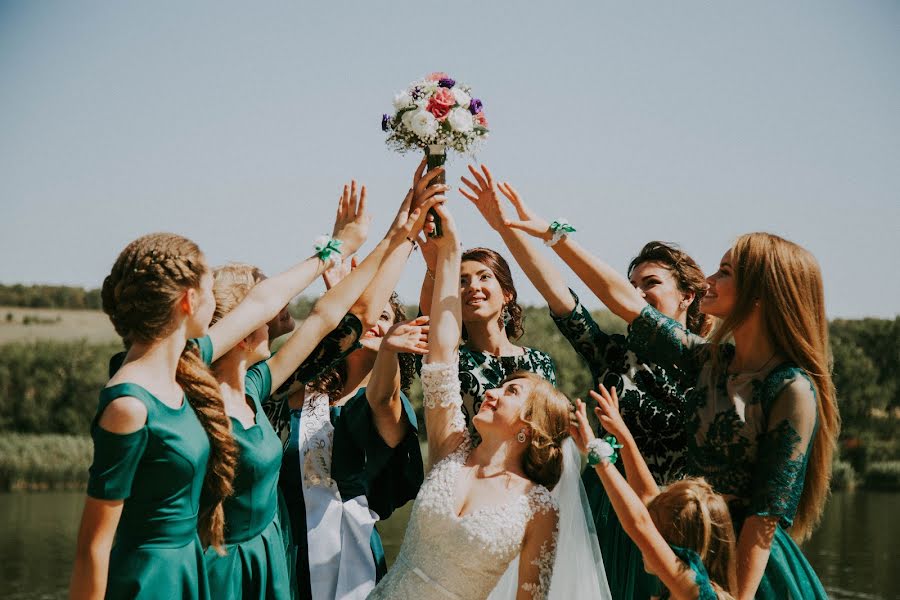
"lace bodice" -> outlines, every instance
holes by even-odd
[[[455,509],[455,490],[465,462],[473,446],[459,410],[460,399],[455,365],[426,365],[422,368],[426,410],[445,411],[447,429],[461,432],[461,442],[456,449],[432,468],[418,494],[396,563],[369,598],[486,598],[498,582],[512,560],[521,553],[526,529],[534,517],[552,511],[554,520],[558,514],[558,507],[547,488],[536,484],[525,494],[505,503],[489,506],[459,517]],[[555,536],[546,541],[538,557],[532,564],[537,574],[534,581],[523,581],[522,589],[530,591],[534,598],[546,598],[555,552]]]

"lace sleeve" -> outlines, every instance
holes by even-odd
[[[698,600],[717,600],[718,596],[711,582],[706,569],[696,551],[669,544],[675,554],[693,573],[695,583],[698,589]]]
[[[760,438],[757,461],[753,476],[752,488],[754,492],[751,502],[751,514],[779,518],[781,525],[786,528],[792,524],[803,489],[808,457],[817,422],[817,409],[816,396],[811,382],[803,372],[794,368],[771,373],[764,384],[763,398],[767,429]]]
[[[423,402],[428,440],[430,464],[435,464],[459,448],[467,440],[465,422],[461,408],[462,402],[460,387],[458,360],[448,363],[426,363],[422,365],[421,376],[424,398]]]
[[[538,486],[530,496],[532,517],[527,530],[519,562],[519,592],[516,597],[534,600],[543,600],[548,598],[556,554],[557,539],[559,531],[559,508],[549,492],[542,486]]]
[[[569,315],[561,316],[550,314],[556,326],[572,347],[585,362],[590,370],[594,380],[598,380],[607,367],[607,348],[610,342],[610,336],[602,331],[587,309],[580,301],[577,295],[570,290],[572,296],[576,303],[575,307]]]
[[[697,352],[706,345],[704,338],[692,333],[679,323],[648,305],[642,310],[640,315],[630,323],[626,345],[644,362],[654,363],[664,367],[676,366],[689,373],[696,374],[704,357],[702,352]]]

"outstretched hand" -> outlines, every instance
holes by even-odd
[[[499,231],[505,227],[506,218],[495,190],[494,180],[490,171],[483,163],[480,171],[471,165],[467,167],[476,181],[475,183],[464,176],[460,179],[468,189],[458,188],[461,194],[472,202],[486,221],[494,230]]]
[[[615,387],[608,389],[601,383],[599,387],[600,394],[591,390],[590,395],[597,401],[598,405],[594,410],[599,420],[602,427],[609,433],[621,441],[630,436],[630,431],[621,416],[619,409],[619,402],[617,392]]]
[[[425,314],[414,319],[394,324],[384,335],[381,342],[381,349],[396,353],[427,354],[428,348],[429,317]]]
[[[324,271],[322,275],[326,289],[329,290],[346,277],[352,270],[358,266],[357,254],[353,254],[347,259],[342,260],[339,264]]]
[[[435,238],[430,238],[429,243],[433,244],[435,249],[435,257],[440,250],[445,250],[448,248],[458,248],[460,243],[454,220],[445,203],[442,202],[434,205],[434,209],[441,221],[442,227],[442,236]]]
[[[574,417],[570,423],[569,430],[572,438],[582,454],[586,454],[588,443],[596,437],[588,421],[586,414],[586,405],[581,399],[575,399],[575,406]]]
[[[371,217],[366,210],[366,186],[362,186],[358,193],[357,184],[354,179],[349,185],[345,185],[338,205],[332,237],[342,241],[341,253],[345,256],[349,256],[353,254],[360,248],[367,238]]]
[[[549,223],[532,210],[525,205],[520,196],[513,186],[508,183],[502,183],[497,186],[503,194],[511,202],[517,213],[518,220],[506,220],[503,224],[507,227],[520,230],[540,239],[547,240],[551,239],[552,235],[549,228]]]

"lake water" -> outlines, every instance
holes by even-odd
[[[865,492],[836,492],[829,502],[822,523],[813,538],[802,547],[834,600],[900,600],[900,494]],[[23,600],[53,600],[65,598],[83,500],[83,493],[34,493],[0,494],[0,598]],[[410,509],[408,505],[379,527],[383,534],[386,551],[390,561],[398,550]]]

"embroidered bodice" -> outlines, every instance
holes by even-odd
[[[545,486],[534,484],[527,493],[507,502],[489,506],[459,517],[455,508],[455,491],[466,460],[473,446],[459,410],[460,398],[456,365],[425,364],[422,373],[426,410],[446,408],[449,427],[460,432],[462,441],[455,451],[435,465],[425,479],[414,504],[405,536],[396,562],[370,598],[486,598],[505,572],[510,562],[522,552],[523,538],[530,521],[537,515],[552,511],[555,519],[559,509]],[[555,554],[555,533],[552,539],[546,540],[538,557],[532,563],[536,574],[532,581],[522,581],[522,589],[531,592],[534,598],[546,598]]]

